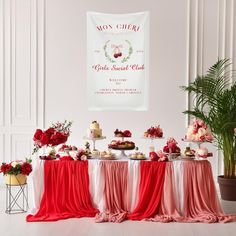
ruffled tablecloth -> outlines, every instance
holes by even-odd
[[[127,160],[113,161],[90,160],[88,161],[39,161],[34,169],[33,177],[34,187],[34,209],[31,215],[27,215],[27,221],[52,221],[74,217],[95,217],[95,222],[121,222],[127,219],[132,220],[144,220],[166,222],[204,222],[209,223],[234,221],[236,217],[232,215],[225,215],[221,208],[215,187],[210,163],[206,160],[202,161],[185,161],[159,162]]]

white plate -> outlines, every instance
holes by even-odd
[[[142,158],[133,158],[129,157],[130,160],[147,160],[147,158],[146,157]]]
[[[116,156],[111,157],[107,158],[109,157],[100,157],[101,160],[116,160],[117,159]]]

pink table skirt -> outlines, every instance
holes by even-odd
[[[28,216],[26,221],[49,221],[63,219],[71,217],[95,216],[95,222],[121,222],[127,219],[132,220],[144,220],[166,222],[204,222],[208,223],[221,222],[227,222],[235,220],[235,216],[225,215],[221,208],[215,187],[210,163],[206,160],[202,161],[186,161],[164,162],[136,161],[110,161],[90,160],[85,162],[77,161],[53,161],[39,162],[35,168],[33,177],[34,183],[34,193],[35,209],[34,214]],[[61,191],[62,195],[67,197],[63,202],[57,199],[53,193]],[[77,201],[69,196],[83,196]],[[57,179],[57,185],[51,184],[53,179]],[[64,194],[65,188],[68,193]]]

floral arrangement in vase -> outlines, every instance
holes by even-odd
[[[35,133],[33,138],[34,142],[34,147],[32,155],[33,154],[34,154],[41,148],[45,146],[50,147],[54,147],[64,143],[66,143],[67,140],[71,132],[70,127],[71,129],[72,123],[73,122],[65,120],[64,122],[58,122],[54,124],[54,123],[46,130],[44,131],[40,129],[37,129]],[[54,154],[55,155],[54,151],[51,152],[54,152],[49,154],[53,155]]]
[[[161,125],[156,125],[158,126],[153,126],[148,129],[146,129],[148,130],[144,132],[144,137],[149,138],[162,138],[163,136],[163,131],[161,127],[159,126]]]
[[[171,138],[168,138],[166,144],[163,148],[163,152],[166,153],[173,153],[180,154],[181,150],[179,146],[178,148],[178,143],[173,137],[169,137]]]
[[[213,136],[210,129],[206,124],[205,122],[200,119],[193,119],[190,125],[188,126],[187,133],[185,136],[185,140],[187,141],[200,142],[212,142],[213,140]]]
[[[1,172],[5,175],[9,174],[10,175],[17,175],[19,174],[26,175],[28,176],[32,171],[31,159],[26,159],[26,161],[21,160],[13,161],[9,163],[2,163],[1,167],[0,168],[0,172]]]
[[[21,185],[26,183],[27,176],[32,172],[32,170],[31,159],[26,159],[26,161],[21,160],[13,161],[9,163],[2,163],[2,165],[0,167],[0,172],[2,172],[5,177],[5,183],[8,185]]]

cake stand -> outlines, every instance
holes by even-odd
[[[143,139],[151,140],[151,146],[149,148],[151,153],[152,152],[154,151],[154,143],[153,145],[154,140],[157,140],[164,139],[164,137],[148,137],[142,136]]]
[[[88,140],[93,142],[93,151],[96,151],[96,141],[102,140],[107,138],[105,137],[107,136],[102,136],[98,138],[95,138],[83,137],[84,140]]]
[[[133,150],[137,147],[133,147],[129,148],[112,148],[110,149],[117,150],[121,151],[120,155],[117,157],[122,158],[128,158],[127,153],[126,155],[125,151]],[[130,137],[126,137],[120,136],[122,137],[117,136],[113,136],[116,138],[120,138],[122,141],[123,143],[125,139],[132,138]]]
[[[125,151],[134,150],[135,148],[136,147],[126,148],[116,148],[112,147],[114,148],[109,148],[113,150],[117,150],[121,151],[120,155],[117,157],[122,158],[128,158],[128,157],[125,152]]]

